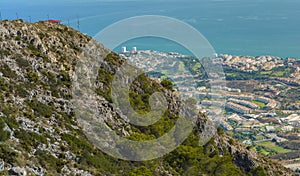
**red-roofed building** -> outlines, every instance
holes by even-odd
[[[61,23],[61,20],[45,20],[44,22],[52,23],[59,24]]]

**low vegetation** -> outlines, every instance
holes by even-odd
[[[23,55],[15,55],[11,57],[13,63],[17,65],[20,70],[15,71],[9,63],[4,62],[2,58],[12,55],[12,51],[1,51],[0,70],[4,77],[0,79],[0,158],[4,160],[7,165],[25,167],[27,171],[31,166],[37,166],[43,168],[47,175],[68,175],[63,172],[63,168],[70,168],[71,174],[73,170],[86,171],[94,175],[127,175],[131,176],[140,175],[148,176],[169,174],[174,175],[256,175],[265,175],[268,170],[262,166],[247,172],[235,165],[233,161],[234,157],[223,143],[224,132],[219,127],[217,137],[213,138],[204,146],[199,145],[200,124],[180,146],[170,153],[160,158],[149,161],[137,162],[120,160],[106,154],[96,147],[87,139],[75,118],[75,107],[71,106],[72,73],[82,46],[88,43],[90,38],[72,29],[62,25],[46,24],[42,22],[31,24],[20,21],[14,22],[3,21],[8,26],[10,25],[12,30],[23,28],[17,25],[26,25],[33,28],[32,32],[27,30],[26,36],[39,38],[48,52],[42,52],[41,46],[35,43],[19,37],[13,39],[24,42],[27,46],[19,51]],[[173,89],[173,83],[165,79],[159,83],[150,79],[145,73],[136,78],[129,91],[129,101],[135,111],[141,114],[146,114],[150,111],[149,98],[155,92],[170,94]],[[130,133],[125,138],[136,141],[144,141],[154,139],[162,136],[172,128],[178,119],[177,108],[181,104],[176,98],[171,96],[167,99],[168,109],[156,123],[147,127],[129,125],[125,127]],[[111,84],[113,80],[114,69],[124,64],[125,60],[119,58],[118,54],[112,52],[104,59],[105,63],[98,69],[97,83],[101,83],[96,93],[106,99],[110,103],[104,102],[108,109],[115,110],[111,107]],[[199,77],[207,75],[200,73],[204,70],[199,64],[189,71],[197,73]],[[181,69],[188,68],[192,61],[188,59],[183,59],[183,64],[178,65]],[[38,61],[42,63],[34,65],[31,61]],[[112,126],[118,122],[106,122]],[[231,145],[235,145],[236,141],[230,141]],[[121,125],[115,128],[123,130]],[[34,31],[38,35],[31,35]],[[10,138],[11,134],[15,138]],[[201,118],[206,119],[203,115]]]

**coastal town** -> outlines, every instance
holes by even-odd
[[[127,51],[124,47],[120,55],[125,58],[132,64],[143,70],[157,80],[170,79],[173,83],[176,90],[183,94],[191,97],[198,96],[200,101],[198,105],[200,109],[208,115],[217,119],[217,123],[225,130],[227,134],[239,140],[245,145],[262,154],[270,157],[274,159],[281,159],[284,166],[288,167],[299,172],[300,165],[299,158],[300,130],[300,102],[297,94],[300,84],[300,61],[293,58],[282,59],[278,57],[270,56],[260,56],[256,57],[246,56],[217,55],[212,59],[222,63],[222,67],[226,76],[226,80],[220,85],[226,85],[218,88],[222,91],[212,91],[207,84],[203,84],[203,80],[199,79],[203,73],[201,70],[201,62],[194,58],[190,58],[191,61],[186,61],[187,56],[176,53],[166,53],[148,50],[138,50],[135,46],[131,52]],[[216,108],[222,109],[222,113],[216,113]],[[197,84],[192,84],[193,80]],[[192,66],[192,70],[188,68]]]
[[[165,1],[108,0],[17,1],[1,0],[0,14],[0,176],[47,176],[54,175],[95,176],[99,175],[130,176],[198,176],[300,176],[300,17],[300,1],[226,0],[187,1],[183,0]]]

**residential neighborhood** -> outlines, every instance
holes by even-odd
[[[245,145],[250,146],[258,152],[268,156],[281,157],[281,154],[289,154],[289,152],[294,152],[293,148],[288,148],[291,144],[289,143],[300,141],[300,105],[299,98],[294,96],[297,95],[300,84],[299,77],[299,61],[291,58],[284,60],[280,58],[271,56],[262,56],[256,57],[244,56],[216,55],[215,62],[221,62],[228,79],[223,81],[206,80],[199,79],[204,72],[198,71],[200,68],[196,60],[186,61],[186,56],[174,53],[163,53],[155,51],[146,50],[138,50],[133,53],[122,53],[121,56],[125,58],[132,64],[143,70],[155,79],[159,80],[170,79],[173,83],[176,91],[180,92],[183,97],[192,98],[198,97],[198,108],[209,116],[214,121],[223,127],[227,134],[239,140]],[[283,161],[287,167],[295,168],[296,158],[291,157]],[[196,69],[191,71],[186,65],[193,64]],[[209,82],[214,85],[221,84],[211,89]],[[291,135],[294,136],[295,140],[291,140]],[[192,76],[191,72],[195,73]],[[300,167],[299,161],[298,166]],[[243,79],[238,79],[244,77]]]

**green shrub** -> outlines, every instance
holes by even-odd
[[[144,141],[156,139],[157,138],[153,135],[148,135],[141,133],[137,133],[135,132],[133,133],[129,136],[125,137],[128,139],[135,141]]]
[[[220,135],[224,135],[224,133],[223,129],[219,126],[217,129],[217,133]]]
[[[164,79],[166,80],[161,81],[161,85],[165,88],[169,90],[173,91],[173,83],[171,81]]]
[[[45,37],[46,37],[45,33],[41,32],[39,32],[38,35],[41,40]]]
[[[86,139],[82,139],[77,137],[70,134],[63,134],[62,137],[62,139],[66,141],[69,145],[71,150],[76,153],[78,154],[81,153],[86,150],[87,151],[93,151],[93,147],[92,145],[88,143]]]
[[[111,85],[113,80],[113,76],[110,72],[105,69],[106,68],[101,67],[98,72],[97,82],[98,81],[102,83],[103,83],[103,87],[102,89],[98,89],[97,88],[96,93],[99,95],[103,97],[108,101],[112,102],[111,93]]]
[[[253,176],[267,176],[267,175],[264,168],[260,166],[257,167],[250,172]]]
[[[35,118],[34,114],[30,112],[24,112],[23,114],[25,115],[23,116],[31,120],[34,120]]]
[[[113,174],[117,172],[118,172],[117,166],[116,163],[104,154],[101,152],[95,151],[91,151],[85,150],[81,156],[79,162],[80,165],[89,167],[90,168],[92,166],[103,172],[105,170],[109,172],[109,174]]]
[[[4,77],[11,78],[11,79],[15,79],[17,78],[17,74],[12,70],[10,68],[8,65],[3,63],[4,64],[0,65],[0,72],[2,72]]]
[[[72,84],[71,79],[68,73],[64,71],[61,71],[57,77],[58,83],[58,85],[63,86],[68,86],[66,87],[70,88]]]
[[[0,107],[0,112],[1,112],[5,115],[1,117],[4,122],[9,126],[9,128],[13,129],[17,129],[19,127],[19,123],[16,120],[16,108],[14,107],[9,106],[5,104],[2,104]]]
[[[135,169],[133,169],[129,174],[129,176],[153,176],[153,174],[147,167],[143,166],[140,167]]]
[[[44,117],[51,117],[53,112],[54,112],[54,108],[51,107],[36,100],[30,100],[32,101],[27,101],[27,103],[34,111],[36,115],[40,115]]]
[[[35,82],[39,81],[39,77],[37,73],[33,71],[30,71],[27,76],[30,82],[36,83]]]
[[[2,144],[0,144],[0,157],[2,160],[3,158],[5,162],[14,163],[18,162],[17,161],[16,159],[18,155],[18,154],[7,146],[8,145]]]
[[[46,136],[38,134],[34,132],[28,131],[26,131],[22,129],[19,130],[15,132],[15,138],[16,136],[19,140],[20,138],[20,144],[26,149],[24,150],[30,151],[32,147],[38,147],[36,146],[42,143],[43,144],[47,144],[47,140]]]
[[[0,78],[0,90],[8,92],[6,91],[9,91],[9,86],[7,82],[6,82],[4,78]]]
[[[1,118],[0,120],[0,142],[3,142],[7,140],[7,138],[8,140],[10,136],[10,132],[4,130],[5,124],[3,120]]]
[[[34,56],[43,58],[43,61],[46,62],[50,62],[50,59],[45,55],[37,48],[33,45],[29,43],[27,47],[32,55]]]
[[[48,170],[53,170],[59,173],[61,173],[62,168],[63,168],[66,163],[62,158],[57,158],[48,153],[48,152],[40,150],[37,150],[35,154],[36,155],[38,159],[40,164]]]
[[[125,60],[120,58],[120,57],[117,53],[113,52],[112,52],[108,54],[104,60],[105,61],[113,64],[118,67],[120,67],[125,61]]]
[[[19,67],[24,68],[30,68],[31,66],[31,65],[28,60],[22,58],[22,56],[18,56],[16,60],[17,63]]]
[[[150,95],[148,94],[138,94],[134,92],[130,92],[129,95],[130,99],[130,103],[134,110],[142,114],[146,114],[146,113],[150,112],[151,108],[149,104],[149,99]]]
[[[0,53],[0,55],[1,57],[11,55],[11,51],[7,50],[2,50],[1,48]]]
[[[26,90],[25,86],[23,85],[16,85],[14,86],[15,94],[23,98],[27,97],[27,95],[29,95],[27,91]]]
[[[36,48],[33,44],[28,44],[27,48],[32,52],[32,54],[36,55],[36,56],[40,55],[40,50]]]

